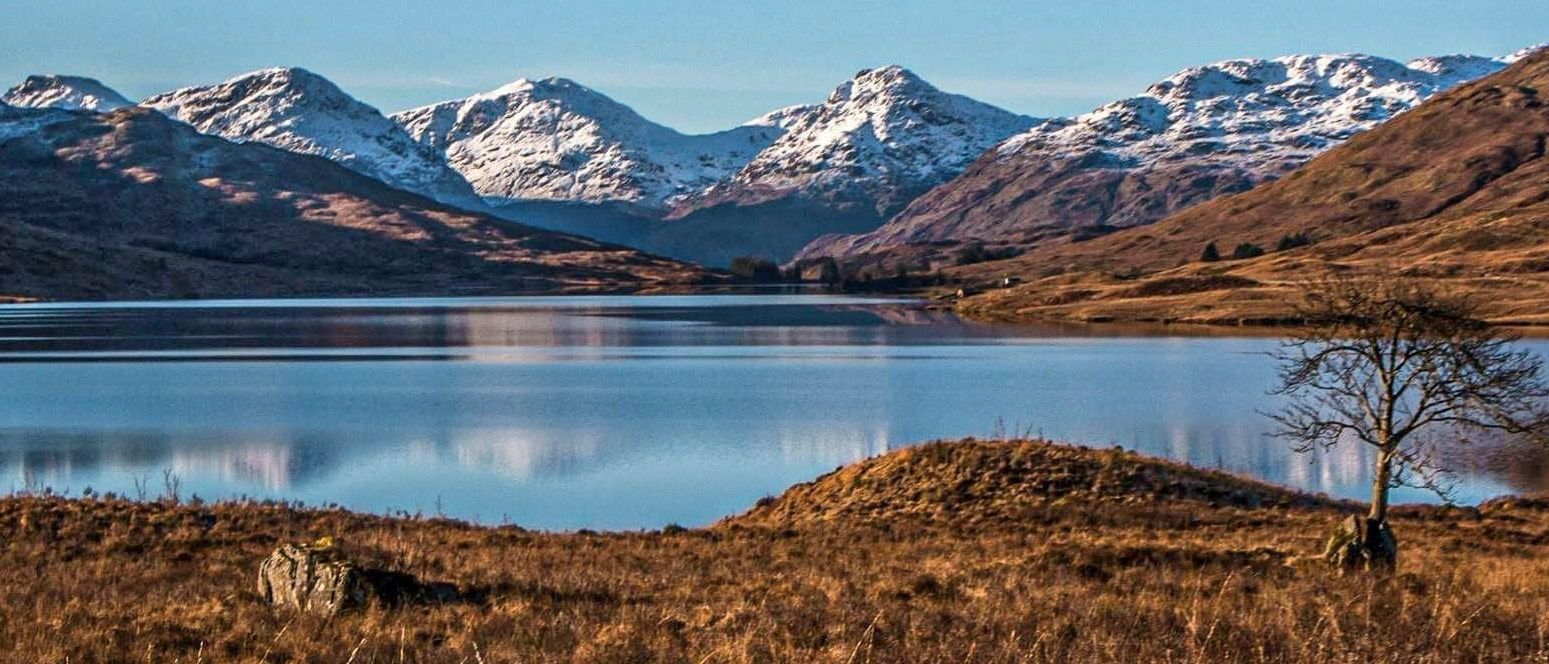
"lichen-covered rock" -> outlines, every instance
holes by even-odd
[[[1327,542],[1322,558],[1342,571],[1392,571],[1397,566],[1398,542],[1386,520],[1374,521],[1360,515],[1351,515],[1337,526]]]
[[[287,544],[276,549],[260,566],[258,576],[258,593],[268,604],[331,617],[347,609],[365,605],[371,591],[359,567],[344,558],[339,549],[326,541],[314,544]]]
[[[330,537],[310,544],[286,544],[277,549],[259,566],[258,591],[266,603],[328,617],[374,601],[389,605],[408,603],[442,603],[460,601],[463,597],[457,586],[447,583],[426,583],[407,573],[364,566],[350,560]]]

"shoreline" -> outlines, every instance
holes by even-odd
[[[95,299],[55,299],[0,296],[0,309],[16,307],[124,304],[137,307],[161,305],[196,308],[205,303],[222,307],[244,302],[340,301],[466,299],[471,301],[497,299],[537,299],[554,297],[687,296],[780,296],[803,295],[847,297],[859,299],[896,300],[916,311],[947,312],[968,323],[1025,327],[1046,326],[1104,332],[1103,336],[1274,337],[1296,328],[1296,322],[1281,315],[1194,318],[1161,316],[1154,313],[1136,316],[1105,314],[1082,317],[1011,311],[988,304],[980,298],[1001,292],[989,291],[956,301],[938,291],[830,291],[817,284],[728,284],[715,286],[691,285],[657,285],[641,288],[581,288],[526,292],[471,292],[424,294],[417,291],[320,295],[246,296],[195,298]],[[1549,321],[1514,317],[1487,321],[1496,327],[1513,331],[1527,338],[1549,338]]]

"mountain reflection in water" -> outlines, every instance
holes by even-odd
[[[275,497],[368,510],[443,510],[447,515],[546,528],[631,528],[708,522],[842,464],[929,439],[1008,432],[1130,448],[1338,495],[1363,498],[1371,456],[1354,446],[1307,458],[1264,436],[1270,423],[1256,411],[1272,408],[1272,336],[1184,336],[1175,328],[978,325],[895,300],[799,295],[260,301],[25,305],[0,308],[0,474],[15,490],[37,486],[134,494],[137,482],[157,494],[164,470],[178,477],[185,495]],[[1456,494],[1463,502],[1545,486],[1544,455],[1515,450],[1471,455]]]

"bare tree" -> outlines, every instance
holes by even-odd
[[[1439,454],[1438,439],[1464,446],[1479,434],[1541,436],[1549,422],[1542,405],[1549,392],[1542,377],[1542,361],[1533,353],[1515,348],[1518,336],[1483,323],[1474,304],[1465,297],[1444,294],[1398,279],[1325,281],[1309,289],[1299,313],[1303,325],[1276,353],[1280,364],[1278,394],[1290,399],[1286,407],[1271,415],[1279,425],[1278,435],[1291,441],[1299,453],[1348,444],[1370,445],[1376,456],[1369,512],[1344,522],[1324,555],[1342,566],[1390,567],[1396,563],[1397,543],[1387,522],[1390,489],[1405,485],[1431,489],[1447,497],[1446,468]]]

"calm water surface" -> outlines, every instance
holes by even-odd
[[[406,510],[542,528],[639,528],[707,523],[845,463],[928,439],[1020,431],[1100,446],[1117,445],[1337,495],[1363,497],[1369,457],[1358,449],[1307,459],[1265,435],[1273,374],[1270,338],[1123,336],[1085,328],[984,326],[888,300],[797,295],[246,301],[183,303],[55,304],[0,307],[0,488],[134,492],[138,480],[160,493],[165,470],[178,477],[185,497],[282,497],[371,511]],[[1538,465],[1523,463],[1461,476],[1460,500],[1538,488]]]

